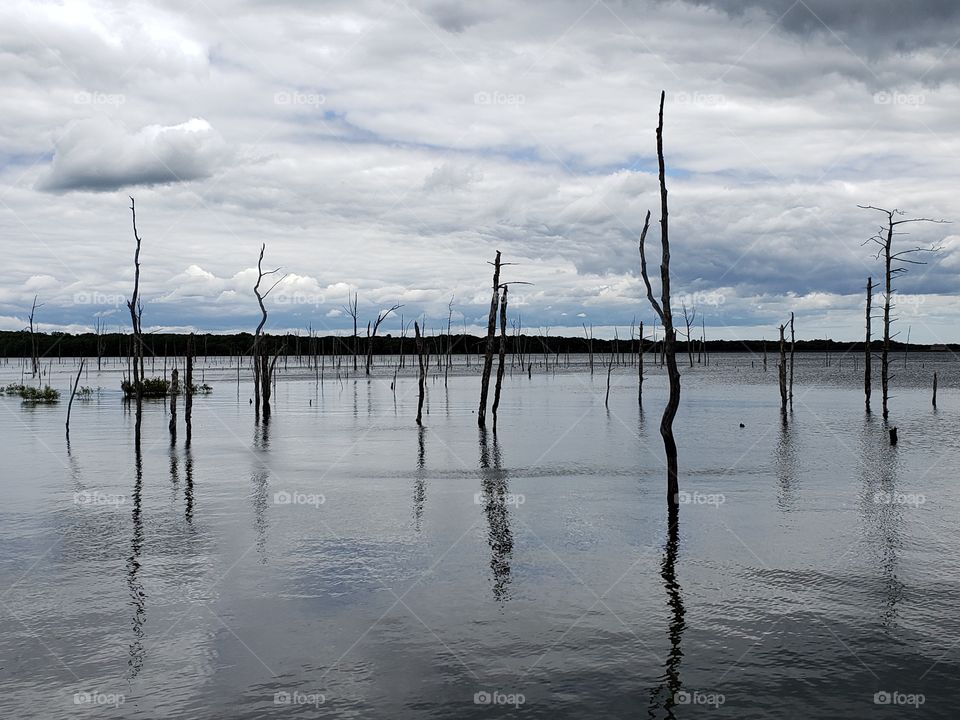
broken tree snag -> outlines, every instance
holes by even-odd
[[[69,401],[65,425],[66,439],[69,444],[70,428],[70,420],[72,405],[84,367],[84,359],[81,359],[78,372],[73,385]],[[936,384],[934,386],[934,398],[935,398]],[[934,400],[934,407],[935,405],[935,399]]]
[[[643,339],[643,323],[641,320],[639,327],[638,361],[638,406],[642,406],[643,379]]]
[[[891,314],[894,276],[906,273],[909,265],[922,265],[927,263],[908,257],[917,253],[934,253],[940,250],[939,245],[926,248],[917,247],[895,252],[892,247],[894,235],[906,234],[895,230],[901,225],[910,223],[925,222],[943,224],[948,221],[925,218],[909,218],[897,220],[896,217],[905,215],[905,212],[898,209],[889,210],[873,206],[857,205],[862,209],[868,209],[882,212],[886,217],[886,222],[875,235],[864,241],[864,245],[871,242],[878,246],[875,259],[883,258],[885,270],[883,328],[884,332],[881,359],[882,414],[884,420],[888,420],[889,378],[889,361]]]
[[[606,383],[605,406],[607,409],[609,406],[609,400],[611,377],[615,354],[616,344],[611,346],[610,355],[608,362]],[[616,337],[616,330],[615,328],[615,339]]]
[[[419,372],[418,377],[418,388],[419,392],[416,422],[418,426],[422,426],[422,411],[424,402],[426,373],[423,351],[423,342],[418,323],[414,321],[415,335],[415,342],[418,359]]]
[[[357,361],[358,339],[357,327],[358,309],[358,293],[354,291],[352,299],[348,290],[348,301],[347,305],[343,306],[344,311],[352,318],[353,322],[352,352],[353,358],[354,372],[357,373]]]
[[[376,319],[373,324],[372,330],[369,322],[367,327],[368,347],[365,370],[365,373],[368,377],[370,374],[373,356],[373,343],[380,325],[390,314],[403,307],[401,304],[396,304],[386,311],[379,311]]]
[[[673,422],[679,405],[681,389],[680,374],[677,366],[675,346],[676,334],[671,310],[670,283],[670,252],[668,226],[668,207],[662,137],[665,94],[662,90],[660,101],[659,119],[656,132],[661,206],[661,303],[655,299],[647,271],[645,252],[645,240],[649,227],[650,211],[646,216],[639,244],[641,273],[648,299],[664,327],[663,354],[668,370],[669,394],[660,423],[660,432],[663,439],[667,464],[667,498],[668,508],[678,509],[679,501],[677,448],[673,433]]]
[[[185,382],[185,421],[186,435],[185,446],[189,449],[192,438],[192,414],[193,392],[193,334],[188,335],[186,355]]]
[[[865,410],[868,415],[871,411],[872,369],[871,338],[871,319],[873,286],[872,277],[868,277],[866,289],[866,324],[864,370]]]
[[[781,324],[779,327],[779,353],[780,357],[778,367],[779,384],[781,399],[781,411],[786,414],[788,400],[787,385],[786,353],[785,340],[785,325]]]
[[[933,384],[932,405],[935,409],[937,406],[937,385],[938,383],[937,372],[934,372],[933,377]]]
[[[179,390],[179,374],[178,369],[174,367],[171,374],[170,395],[170,418],[168,427],[171,437],[171,444],[175,443],[176,439],[177,425],[177,398]]]
[[[131,317],[133,339],[131,352],[132,370],[132,380],[135,391],[136,407],[135,432],[135,442],[139,448],[142,420],[143,381],[144,377],[143,366],[143,348],[141,331],[142,309],[142,304],[139,297],[140,263],[141,245],[142,241],[137,230],[134,198],[130,196],[131,203],[132,225],[136,246],[134,258],[135,273],[133,294],[127,304]]]
[[[37,305],[38,296],[35,294],[29,316],[29,328],[31,348],[31,357],[32,377],[36,377],[40,369],[38,349],[35,330],[35,313],[38,307],[43,307],[43,304]]]
[[[795,340],[794,323],[794,313],[791,311],[790,324],[790,332],[791,336],[790,345],[789,370],[789,394],[788,392],[790,409],[792,412],[793,406],[793,391],[794,369]]]
[[[495,257],[491,301],[489,313],[484,364],[482,372],[480,401],[478,413],[478,424],[479,428],[485,428],[486,410],[495,341],[498,303],[499,297],[501,258],[501,254],[498,250]]]
[[[502,383],[505,370],[505,361],[507,333],[506,328],[508,297],[508,287],[505,283],[500,301],[500,332],[499,361],[496,378],[494,399],[492,408],[493,420],[493,429],[496,433],[497,425],[498,411],[501,395]]]

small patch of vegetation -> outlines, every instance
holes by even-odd
[[[192,392],[195,394],[208,394],[212,392],[213,388],[208,384],[204,383],[201,385],[192,385]]]
[[[7,395],[16,395],[22,398],[25,402],[40,403],[50,403],[59,401],[61,393],[48,385],[41,388],[17,384],[13,384],[2,388],[3,393]]]
[[[142,381],[142,396],[145,398],[165,397],[169,393],[170,387],[170,382],[163,378],[149,378]],[[127,380],[123,380],[121,384],[121,388],[126,398],[132,398],[136,396],[136,388],[135,384]]]

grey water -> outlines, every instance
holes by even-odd
[[[659,423],[666,378],[648,359],[642,411],[637,403],[636,366],[614,366],[609,407],[605,407],[606,367],[537,356],[530,374],[516,367],[505,378],[497,432],[477,430],[477,365],[430,372],[424,428],[415,425],[417,382],[406,368],[393,384],[392,360],[381,358],[371,379],[342,367],[280,369],[270,423],[254,423],[251,380],[224,359],[199,360],[198,372],[214,391],[195,400],[192,447],[185,448],[183,426],[171,444],[166,402],[145,402],[141,451],[135,450],[132,414],[119,394],[120,365],[88,370],[80,384],[102,389],[74,402],[69,445],[62,427],[75,360],[44,364],[51,384],[65,392],[60,404],[31,406],[0,395],[0,617],[0,716],[21,718],[506,717],[955,717],[960,694],[960,535],[957,467],[960,456],[960,363],[949,354],[896,357],[890,422],[899,428],[900,443],[890,448],[875,391],[873,415],[864,415],[861,377],[851,358],[798,357],[793,410],[781,418],[774,355],[766,373],[758,356],[716,355],[709,366],[683,367],[683,397],[677,421],[682,500],[675,532],[669,532]],[[22,367],[0,365],[0,385],[21,381]],[[931,406],[932,371],[941,380],[937,408]]]

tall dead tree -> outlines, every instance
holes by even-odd
[[[644,350],[643,346],[644,338],[644,328],[642,320],[639,326],[638,355],[638,406],[642,407],[642,398],[644,375]]]
[[[505,371],[505,365],[506,343],[507,335],[506,326],[508,299],[508,286],[504,283],[502,294],[500,300],[500,330],[499,361],[496,378],[494,399],[492,408],[493,420],[493,429],[496,433],[497,426],[498,410],[500,402],[503,378]]]
[[[696,308],[692,307],[689,314],[684,301],[682,304],[682,309],[686,331],[685,333],[689,364],[690,368],[694,367],[693,342],[691,334],[691,327],[696,317]]]
[[[38,347],[35,330],[35,314],[38,307],[43,307],[43,304],[37,304],[38,296],[35,295],[30,312],[28,317],[31,349],[31,358],[32,376],[36,377],[40,369]]]
[[[656,132],[661,206],[661,263],[660,267],[661,283],[661,302],[655,299],[647,271],[645,251],[645,240],[649,227],[650,211],[646,216],[639,244],[641,274],[644,282],[648,299],[664,328],[663,352],[668,371],[669,395],[660,423],[660,431],[664,444],[667,466],[667,498],[668,508],[677,509],[679,505],[678,470],[677,448],[673,433],[673,423],[679,404],[681,391],[680,374],[677,366],[675,349],[676,333],[673,323],[670,292],[670,251],[668,225],[668,206],[663,147],[663,115],[665,92],[661,92],[659,118]]]
[[[863,244],[872,243],[878,246],[875,257],[884,261],[885,275],[883,325],[884,333],[881,360],[882,414],[884,420],[888,420],[889,378],[889,351],[891,338],[890,327],[894,320],[891,316],[891,311],[895,304],[893,300],[893,278],[908,271],[908,265],[922,265],[927,263],[909,257],[919,253],[934,253],[941,249],[938,245],[925,248],[917,247],[893,252],[893,240],[895,236],[906,234],[895,229],[901,226],[912,223],[924,222],[942,224],[948,222],[942,219],[916,218],[895,219],[907,213],[898,209],[890,210],[868,205],[858,205],[862,209],[874,210],[886,214],[886,222],[875,235],[867,239]]]
[[[872,311],[872,297],[874,286],[872,282],[872,277],[868,277],[866,289],[866,323],[864,369],[865,410],[868,415],[871,411],[872,373],[871,329]]]
[[[368,343],[365,373],[369,377],[371,369],[373,354],[373,347],[374,339],[381,324],[389,315],[404,306],[396,304],[387,310],[378,312],[377,317],[372,326],[372,332],[368,322]]]
[[[142,305],[139,295],[141,239],[138,233],[136,223],[135,200],[131,195],[132,227],[136,245],[134,257],[134,264],[135,270],[133,294],[127,303],[131,318],[133,337],[131,357],[132,365],[132,373],[131,380],[135,393],[136,408],[135,425],[135,442],[139,448],[142,418],[143,381],[144,377],[143,362],[143,348],[141,328],[142,312]]]
[[[498,249],[495,256],[492,289],[492,297],[489,311],[484,363],[482,373],[480,402],[478,412],[478,426],[482,429],[486,427],[486,413],[490,379],[496,335],[497,312],[499,300],[501,261],[501,253]]]
[[[785,334],[785,324],[779,325],[779,353],[780,357],[778,365],[778,372],[779,386],[781,398],[781,412],[785,415],[787,411],[788,396],[787,385],[787,368]]]
[[[176,440],[177,426],[177,400],[179,392],[179,371],[175,366],[171,372],[170,395],[170,418],[168,426],[171,438],[171,445],[175,444]]]
[[[794,313],[791,311],[790,322],[790,333],[791,337],[790,342],[789,373],[789,390],[788,394],[789,400],[789,405],[792,412],[793,406],[793,392],[794,370],[795,338]]]
[[[277,280],[265,291],[261,291],[260,287],[265,277],[279,273],[281,268],[265,271],[261,268],[266,245],[262,243],[257,265],[258,277],[253,289],[261,312],[261,319],[255,331],[253,347],[253,357],[255,401],[255,417],[259,419],[261,412],[261,396],[264,402],[263,409],[263,417],[268,417],[270,413],[269,403],[271,375],[272,366],[267,362],[267,354],[263,344],[263,330],[268,316],[264,301],[271,291],[287,277],[286,273]]]
[[[65,433],[67,442],[69,446],[70,432],[70,421],[72,406],[77,390],[82,372],[83,372],[85,359],[81,358],[78,370],[72,389],[69,401],[65,424]],[[936,405],[936,372],[934,375],[934,408]]]
[[[354,372],[358,369],[357,361],[358,347],[358,335],[357,331],[358,311],[358,293],[354,290],[352,300],[348,292],[348,303],[343,308],[346,313],[352,318],[353,324],[353,331],[352,348]]]
[[[194,337],[192,333],[188,336],[186,355],[185,380],[185,428],[186,432],[185,447],[189,449],[192,439],[192,409],[194,388],[193,379]]]
[[[418,388],[419,392],[416,422],[418,426],[422,426],[422,411],[424,402],[426,374],[426,367],[424,361],[423,346],[423,342],[418,323],[414,321],[416,352],[417,350],[419,371],[418,372]]]

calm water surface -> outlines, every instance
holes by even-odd
[[[535,369],[506,377],[498,433],[476,428],[477,366],[430,379],[424,429],[415,426],[416,380],[401,375],[394,393],[386,367],[373,378],[317,376],[307,367],[280,375],[270,424],[254,425],[250,381],[229,367],[200,364],[213,393],[196,399],[192,448],[170,443],[166,405],[146,402],[142,448],[137,454],[115,366],[80,381],[104,390],[74,404],[70,445],[62,437],[66,405],[30,407],[0,396],[3,498],[0,514],[0,715],[13,718],[564,717],[955,717],[960,697],[960,535],[957,468],[960,457],[960,395],[955,358],[915,358],[899,369],[891,419],[900,429],[900,445],[890,449],[880,417],[866,417],[852,358],[826,368],[822,357],[799,357],[794,410],[782,424],[773,355],[766,374],[758,358],[720,356],[711,367],[684,368],[684,395],[677,423],[683,497],[677,534],[668,533],[659,421],[666,385],[659,369],[648,368],[643,413],[637,407],[634,367],[615,368],[609,408],[604,408],[605,371]],[[74,361],[52,364],[52,385],[67,388]],[[940,373],[939,409],[931,408],[928,386],[933,369]],[[20,367],[0,367],[0,384],[20,381]]]

